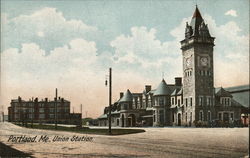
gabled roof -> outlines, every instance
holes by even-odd
[[[163,79],[155,91],[153,95],[155,96],[164,95],[171,95],[171,91],[167,85],[164,79]]]
[[[123,96],[119,101],[120,102],[132,102],[133,100],[133,96],[129,90],[130,89],[128,89]]]
[[[181,88],[177,94],[178,95],[182,95],[183,93],[183,88]]]
[[[227,91],[221,87],[218,91],[218,93],[217,91],[215,95],[221,97],[232,97],[232,95]]]
[[[180,89],[178,88],[174,89],[174,90],[171,94],[171,96],[173,96],[177,95]]]

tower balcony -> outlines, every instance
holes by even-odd
[[[214,39],[215,39],[214,37],[210,37],[198,36],[199,37],[195,36],[192,36],[192,37],[185,39],[180,42],[181,44],[181,49],[184,49],[189,47],[193,45],[194,44],[206,44],[214,46]]]

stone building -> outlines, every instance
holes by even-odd
[[[210,35],[208,27],[201,15],[199,10],[196,6],[191,22],[186,24],[184,39],[180,42],[181,46],[183,62],[182,61],[183,73],[183,82],[181,77],[175,77],[175,84],[167,84],[164,78],[156,89],[151,90],[151,86],[147,85],[142,93],[131,93],[128,89],[112,107],[112,125],[124,127],[131,126],[195,126],[211,124],[212,121],[220,121],[229,123],[241,119],[241,113],[242,105],[232,98],[234,97],[229,92],[222,88],[215,92],[214,83],[214,69],[213,50],[215,38]],[[108,125],[107,121],[108,107],[106,107],[103,115],[99,117],[99,125]]]

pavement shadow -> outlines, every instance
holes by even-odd
[[[34,158],[31,154],[22,152],[23,151],[20,151],[9,146],[1,142],[0,143],[0,157],[3,158],[8,158],[12,157],[11,158],[15,157],[22,158],[20,157],[30,158]]]

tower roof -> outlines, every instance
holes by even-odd
[[[131,92],[128,90],[130,89],[128,89],[123,96],[119,101],[120,102],[132,102],[133,100],[133,96]]]
[[[164,79],[163,79],[157,88],[153,95],[155,96],[164,95],[170,95],[171,93],[171,91],[167,85]]]
[[[198,8],[196,4],[196,8],[194,14],[193,12],[193,17],[191,18],[202,18],[202,17]]]
[[[193,15],[190,25],[192,28],[194,32],[194,35],[198,35],[199,33],[199,26],[200,26],[203,21],[204,23],[204,21],[199,10],[197,6],[196,5],[195,13],[194,11]]]

